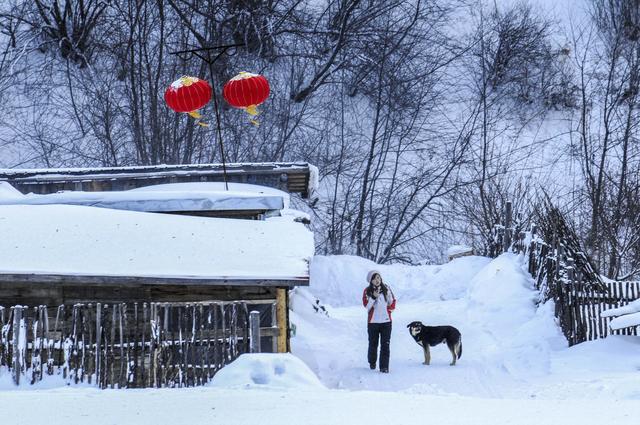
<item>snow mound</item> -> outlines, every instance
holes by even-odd
[[[369,260],[359,257],[342,255],[344,256],[317,256],[313,258],[310,268],[310,291],[323,302],[333,307],[347,307],[361,304],[363,289],[367,286],[366,275],[372,269],[379,270],[385,283],[389,284],[398,300],[432,301],[458,299],[466,296],[469,280],[491,260],[484,257],[472,256],[458,258],[442,265],[432,265],[414,266],[398,264],[388,265],[379,265]]]
[[[10,184],[4,181],[0,181],[0,199],[20,199],[24,197],[24,195]]]
[[[555,322],[553,301],[537,306],[538,294],[533,285],[533,281],[522,267],[523,257],[512,254],[503,254],[492,261],[473,278],[469,285],[467,315],[469,321],[483,331],[485,354],[494,364],[499,364],[515,376],[522,376],[548,373],[551,366],[549,360],[552,351],[566,346],[566,342]]]
[[[316,376],[302,360],[290,354],[257,353],[253,354],[243,354],[236,360],[219,371],[212,380],[211,386],[221,388],[257,388],[280,389],[321,389],[325,388]]]

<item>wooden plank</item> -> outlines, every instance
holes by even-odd
[[[101,354],[102,347],[101,343],[102,333],[102,304],[97,302],[96,306],[95,321],[95,381],[98,387],[102,388],[101,370],[102,371],[101,365],[102,353]]]
[[[30,366],[31,372],[31,385],[42,379],[41,376],[42,368],[41,370],[42,358],[42,338],[40,338],[42,322],[42,316],[40,308],[36,306],[37,307],[33,307],[33,321],[31,327],[32,335],[31,339],[32,343],[31,362]]]
[[[213,355],[213,359],[215,366],[212,372],[214,372],[209,376],[210,378],[219,370],[219,366],[221,357],[221,344],[218,338],[219,331],[220,313],[221,308],[219,303],[212,303],[213,321],[214,344]]]
[[[114,349],[116,338],[116,328],[118,320],[118,303],[111,304],[111,320],[109,332],[109,341],[108,364],[109,372],[108,376],[109,382],[111,389],[114,389],[116,384],[117,378],[115,374],[115,347]]]
[[[612,286],[613,290],[612,299],[610,304],[610,308],[618,306],[619,294],[617,282],[614,282]],[[613,330],[613,334],[619,335],[620,334],[620,330]]]
[[[632,282],[630,290],[631,299],[634,300],[639,299],[639,292],[638,290],[640,286],[640,282]],[[638,326],[636,326],[632,328],[632,334],[636,336],[638,335]]]
[[[278,338],[278,353],[284,353],[288,351],[287,348],[288,321],[287,312],[288,309],[287,304],[287,290],[282,288],[278,288],[277,292],[276,305],[276,318],[278,327],[280,331]]]
[[[142,322],[143,322],[141,327],[142,331],[141,340],[141,356],[140,371],[138,383],[139,387],[141,388],[145,387],[145,383],[149,382],[147,376],[148,372],[146,366],[147,358],[149,355],[146,350],[147,344],[147,329],[151,327],[148,307],[148,303],[143,303],[142,312]]]
[[[597,302],[592,288],[588,289],[589,297],[589,306],[590,328],[590,332],[589,339],[592,340],[598,339],[601,336],[597,333],[598,327],[599,317],[597,313],[595,303]]]
[[[159,318],[156,303],[151,303],[150,306],[151,309],[150,314],[151,319],[150,324],[150,334],[149,339],[150,343],[149,347],[150,363],[150,370],[148,374],[148,381],[147,387],[158,387],[158,372],[157,345],[159,330]]]
[[[200,374],[197,378],[196,385],[203,385],[207,381],[206,376],[207,373],[205,367],[205,363],[209,367],[205,360],[206,351],[205,349],[206,345],[205,345],[208,340],[205,336],[204,329],[205,323],[204,308],[204,304],[199,304],[197,308],[198,308],[199,325],[198,327],[199,333],[198,338],[200,342],[198,347],[200,363]]]
[[[8,331],[9,326],[6,325],[5,319],[6,309],[4,306],[0,306],[0,367],[4,366],[7,364],[5,360],[5,356],[7,351],[8,346],[8,342],[5,335]]]
[[[22,361],[19,348],[21,343],[20,336],[20,330],[23,311],[21,306],[15,306],[13,309],[13,321],[11,330],[12,332],[12,359],[11,364],[13,381],[16,385],[20,385],[21,375]]]
[[[260,336],[261,338],[260,329],[260,312],[256,311],[251,311],[250,314],[249,324],[250,332],[250,353],[261,353],[260,342]]]
[[[134,303],[134,313],[133,311],[134,329],[133,346],[131,350],[131,355],[133,359],[132,371],[130,372],[130,376],[128,376],[128,386],[134,388],[138,388],[142,386],[139,383],[140,368],[139,361],[139,355],[141,343],[139,339],[141,330],[140,327],[140,319],[139,314],[138,303]]]

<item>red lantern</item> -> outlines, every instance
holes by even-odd
[[[210,85],[206,81],[195,77],[184,76],[174,82],[165,90],[164,98],[168,106],[176,112],[186,113],[195,118],[202,118],[197,110],[205,106],[211,100],[212,92]]]
[[[254,117],[259,114],[257,106],[263,103],[268,98],[270,91],[268,80],[263,76],[246,72],[241,72],[225,84],[223,88],[223,96],[230,105],[236,108],[241,108]],[[258,123],[252,120],[254,124]]]

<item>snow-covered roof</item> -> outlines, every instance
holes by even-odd
[[[474,251],[471,247],[463,245],[451,245],[447,250],[447,255],[451,257],[452,256],[457,256],[463,254],[471,253]]]
[[[39,176],[43,178],[47,176],[61,176],[80,175],[86,177],[96,175],[103,176],[111,172],[114,177],[127,172],[137,174],[147,172],[170,172],[182,170],[186,171],[199,170],[207,171],[213,168],[221,168],[222,164],[162,164],[158,165],[114,167],[87,167],[65,168],[44,168],[36,169],[0,168],[0,176],[7,177],[28,177],[33,178]],[[237,169],[249,167],[264,168],[270,168],[276,170],[297,168],[306,169],[311,165],[305,162],[262,162],[258,163],[247,162],[243,163],[227,163],[226,166],[228,172],[232,173]]]
[[[6,190],[0,191],[0,205],[48,205],[55,204],[93,206],[95,207],[150,212],[205,211],[258,210],[281,210],[288,207],[289,201],[289,195],[282,191],[268,187],[237,183],[229,183],[229,191],[225,190],[224,183],[210,182],[165,184],[150,186],[124,191],[85,192],[81,191],[66,191],[44,195],[32,194],[22,195],[16,189],[12,192],[4,186],[10,186],[5,182],[0,182]]]
[[[10,275],[16,282],[29,275],[48,276],[45,280],[53,281],[57,275],[72,276],[140,277],[163,279],[184,279],[196,284],[216,284],[212,281],[282,281],[282,285],[300,283],[305,285],[308,278],[308,262],[314,252],[313,234],[303,225],[281,217],[263,221],[182,216],[146,213],[77,206],[57,205],[30,206],[20,205],[7,205],[0,208],[0,277]]]
[[[228,182],[261,184],[299,194],[305,199],[318,188],[319,173],[317,168],[305,162],[280,162],[278,163],[229,163],[224,166],[220,164],[189,164],[119,167],[39,169],[0,169],[0,180],[9,181],[23,193],[54,193],[60,190],[125,190],[153,184],[188,182],[223,181],[225,175]]]

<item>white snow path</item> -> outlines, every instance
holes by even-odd
[[[405,390],[412,392],[435,394],[452,394],[497,397],[501,396],[499,379],[508,378],[492,376],[490,381],[480,359],[472,354],[481,351],[479,347],[487,337],[485,333],[465,324],[465,303],[459,300],[426,303],[400,304],[393,316],[390,370],[388,375],[370,370],[366,359],[367,345],[366,316],[362,307],[349,307],[332,310],[332,317],[324,320],[327,326],[313,330],[313,341],[300,344],[294,338],[293,347],[295,353],[306,361],[328,387],[342,389],[392,391]],[[455,367],[448,366],[452,358],[445,344],[431,349],[431,366],[424,366],[422,350],[409,335],[406,325],[414,320],[420,320],[427,324],[449,324],[457,327],[463,334],[463,354]],[[314,326],[308,322],[297,324],[298,334],[304,334],[307,326]]]

